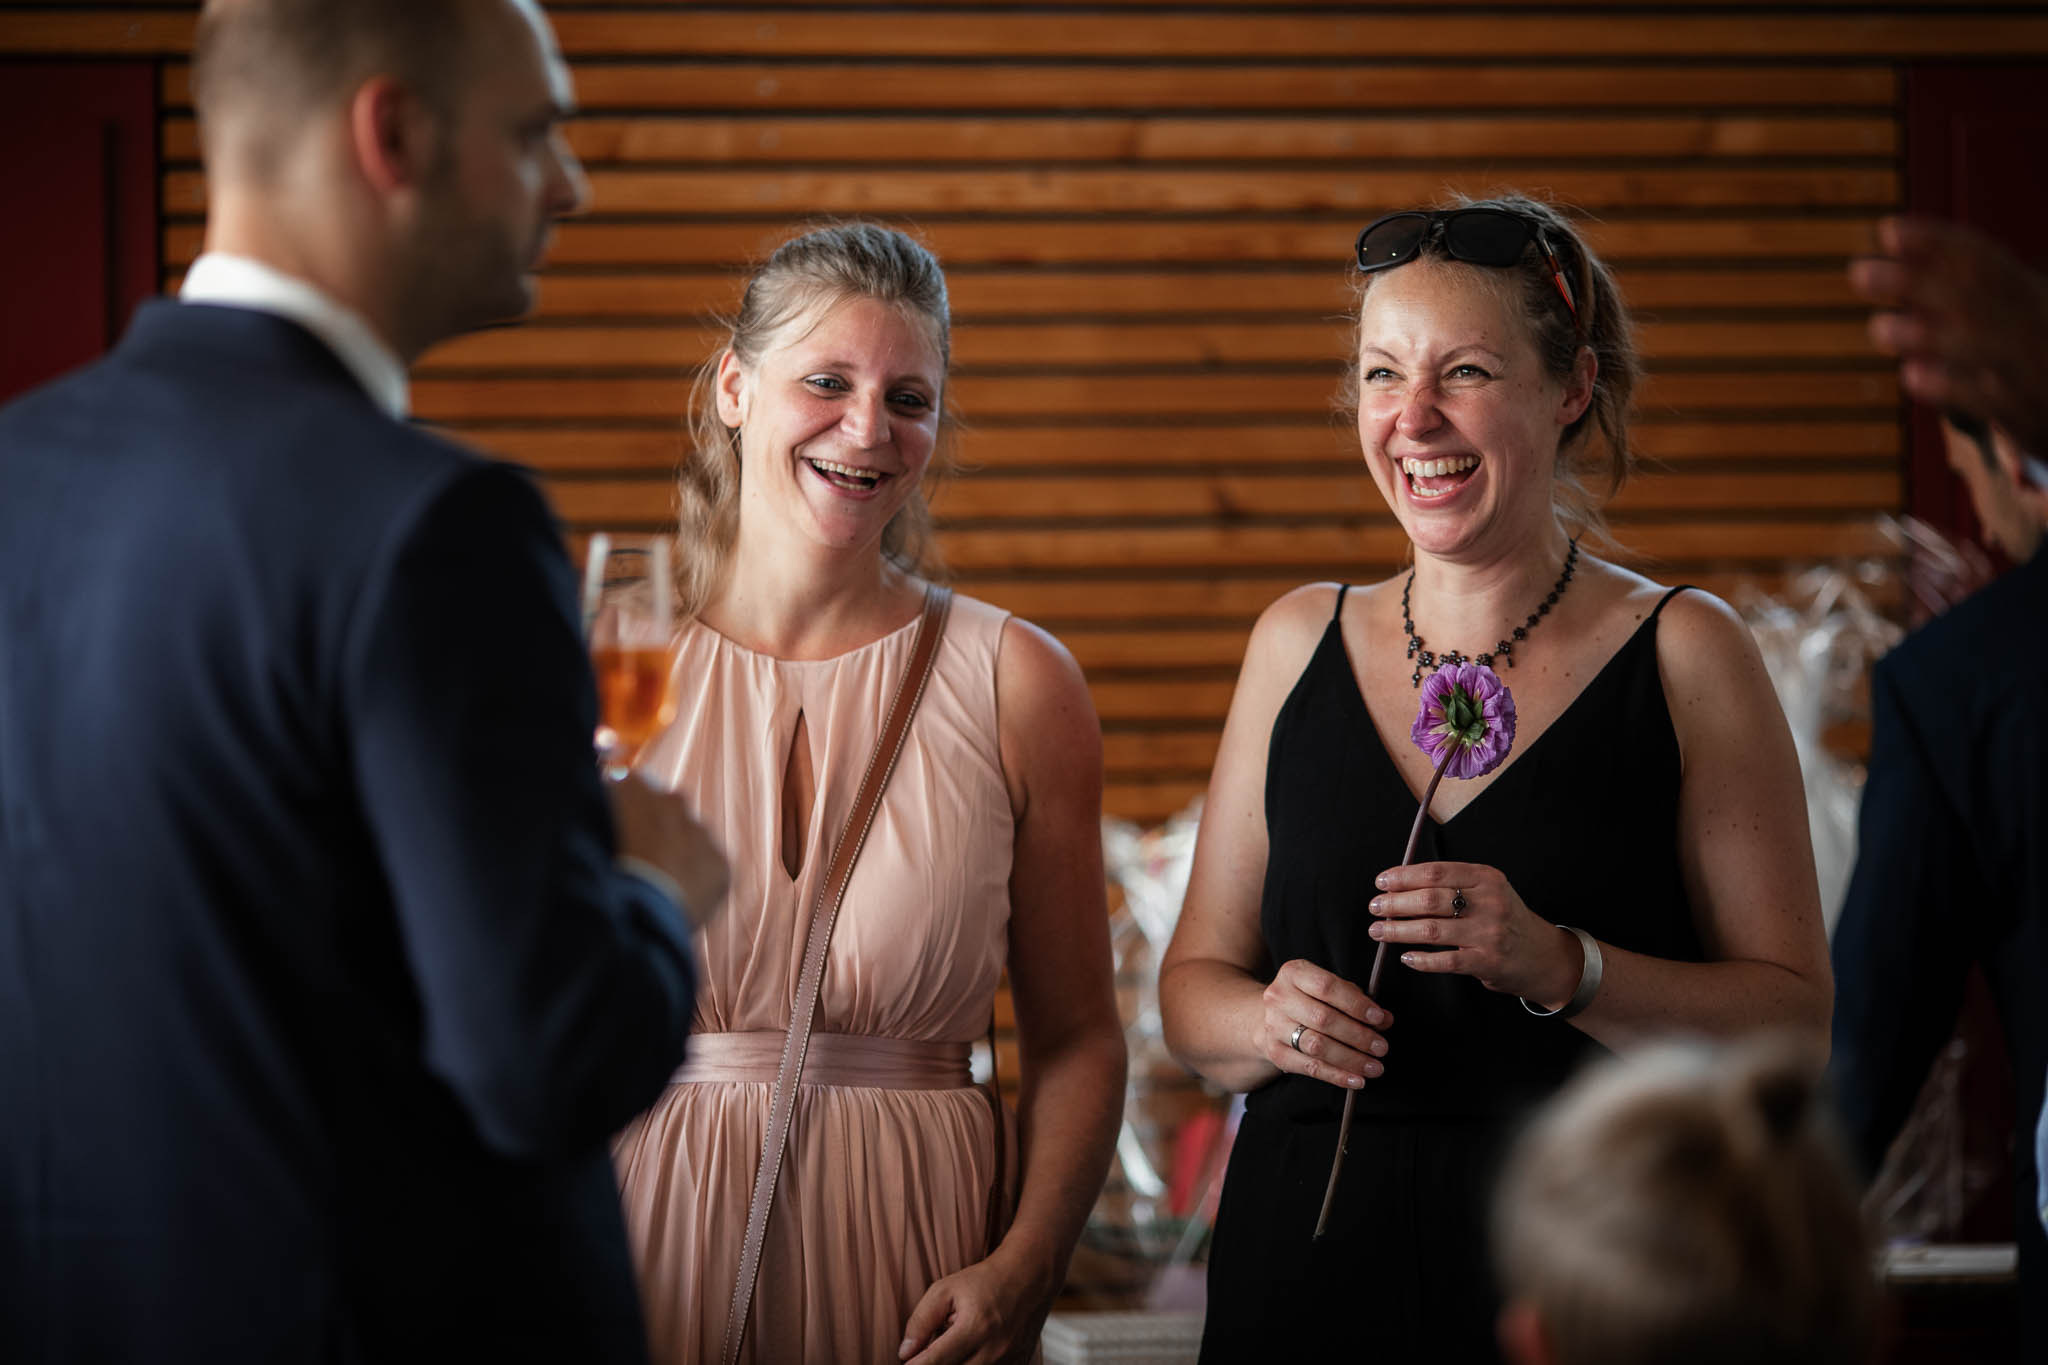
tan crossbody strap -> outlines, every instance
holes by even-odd
[[[778,1183],[798,1088],[814,1022],[828,945],[847,885],[929,677],[943,632],[952,594],[948,587],[929,586],[909,664],[901,679],[827,869],[826,878],[814,905],[806,948],[774,1089],[720,1356],[725,1365],[736,1365],[747,1328],[761,1262],[766,1227]]]

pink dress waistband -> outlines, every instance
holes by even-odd
[[[953,1089],[971,1086],[969,1043],[815,1032],[810,1039],[800,1084],[809,1085],[910,1089]],[[786,1035],[782,1030],[697,1034],[689,1037],[684,1064],[672,1075],[671,1084],[720,1083],[775,1083]]]

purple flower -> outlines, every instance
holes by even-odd
[[[1515,737],[1516,710],[1511,693],[1489,666],[1467,662],[1437,670],[1422,685],[1421,705],[1410,735],[1414,743],[1442,766],[1447,748],[1456,748],[1445,769],[1451,778],[1472,779],[1492,771],[1508,755]]]

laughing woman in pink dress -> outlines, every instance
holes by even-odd
[[[699,387],[693,447],[682,468],[677,720],[642,753],[642,771],[685,792],[735,866],[729,912],[698,942],[703,979],[689,1060],[657,1105],[617,1139],[617,1165],[657,1362],[721,1361],[733,1352],[727,1325],[745,1326],[738,1358],[764,1362],[988,1362],[1027,1358],[1104,1174],[1120,1114],[1125,1054],[1112,989],[1099,835],[1101,738],[1088,693],[1071,656],[1046,633],[988,604],[958,596],[832,929],[781,1175],[762,1234],[758,1291],[742,1317],[731,1306],[781,1051],[798,991],[813,910],[897,685],[910,668],[927,593],[929,515],[921,492],[941,430],[950,339],[945,283],[934,257],[900,232],[848,223],[788,241],[751,278],[728,345]],[[998,1162],[997,1120],[968,1077],[968,1047],[988,1029],[998,979],[1007,966],[1015,999],[1022,1088],[1009,1168],[1022,1173],[1013,1222],[990,1251],[987,1205]]]

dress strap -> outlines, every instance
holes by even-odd
[[[1332,619],[1333,623],[1340,617],[1343,603],[1349,588],[1349,583],[1340,583],[1333,608]]]
[[[1667,603],[1680,593],[1689,590],[1694,590],[1696,585],[1682,584],[1670,589],[1662,596],[1651,614],[1650,619],[1654,621],[1661,613]]]

